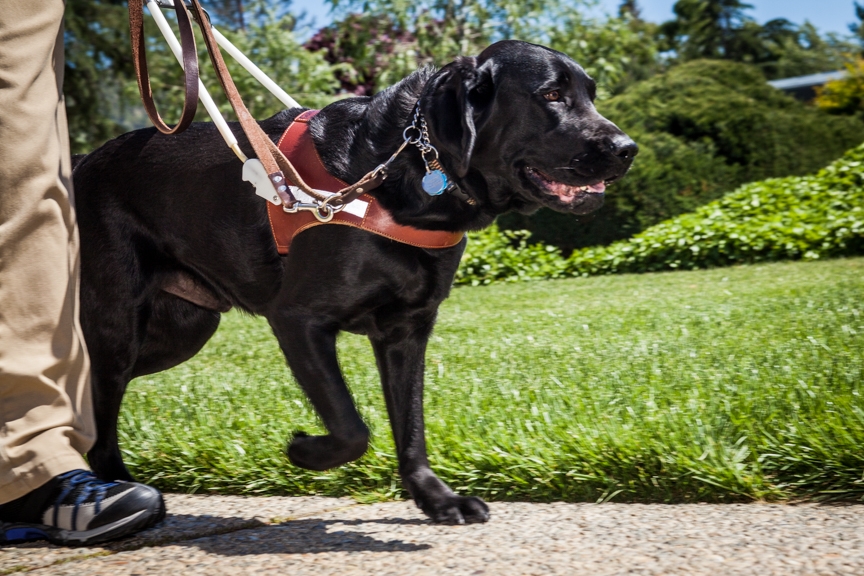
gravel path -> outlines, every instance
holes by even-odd
[[[318,498],[252,498],[209,496],[166,495],[170,515],[163,524],[137,536],[99,548],[71,549],[36,543],[0,549],[0,575],[25,572],[42,575],[86,575],[205,574],[209,576],[264,573],[302,575],[406,574],[503,575],[712,574],[806,575],[819,574],[864,574],[864,506],[774,505],[674,505],[492,503],[492,520],[484,525],[442,526],[430,524],[410,502],[361,505],[346,499]]]

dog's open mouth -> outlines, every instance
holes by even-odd
[[[562,201],[566,203],[573,201],[585,193],[594,194],[604,194],[606,187],[606,182],[601,180],[593,184],[579,186],[567,184],[553,179],[535,168],[529,166],[525,168],[525,172],[530,179],[541,187],[546,192],[557,197]]]

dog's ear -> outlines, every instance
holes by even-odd
[[[461,57],[440,70],[432,80],[426,91],[424,113],[434,141],[452,158],[456,176],[463,177],[468,171],[475,145],[477,133],[482,126],[488,114],[484,114],[494,97],[494,87],[492,73],[488,66],[484,65],[478,68],[476,58]]]

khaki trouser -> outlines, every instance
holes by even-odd
[[[63,66],[63,0],[0,0],[0,504],[11,501],[38,487],[60,473],[87,466],[81,454],[89,450],[95,438],[89,383],[89,362],[78,319],[78,289],[79,267],[78,235],[72,203],[68,131],[62,94]]]

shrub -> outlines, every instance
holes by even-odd
[[[818,107],[830,112],[844,114],[852,114],[858,112],[864,112],[864,58],[859,58],[853,63],[846,63],[847,77],[827,82],[823,87],[816,89],[817,93],[815,103]]]
[[[566,250],[616,241],[630,236],[671,217],[689,212],[746,182],[812,172],[860,141],[864,123],[858,117],[839,117],[796,101],[766,84],[764,77],[757,67],[725,61],[694,61],[673,68],[663,74],[633,85],[622,94],[597,105],[602,113],[627,131],[641,147],[631,173],[610,188],[606,205],[593,216],[577,218],[542,210],[532,217],[511,215],[501,219],[501,227],[508,229],[526,228],[532,232],[531,240],[554,244]]]
[[[539,244],[527,244],[527,237],[531,234],[526,231],[503,231],[495,225],[471,235],[455,279],[455,284],[483,285],[504,280],[508,282],[541,279],[550,279],[562,277],[567,264],[556,247]]]
[[[864,253],[864,144],[850,151],[840,159],[813,176],[772,179],[746,185],[722,199],[653,227],[631,239],[603,248],[589,248],[574,252],[568,260],[568,274],[578,275],[702,268],[772,260],[815,259]]]

